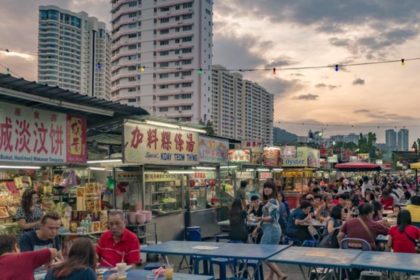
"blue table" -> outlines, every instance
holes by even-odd
[[[127,280],[135,280],[146,279],[147,275],[153,274],[152,271],[143,270],[139,269],[135,269],[127,272]],[[184,274],[178,273],[174,273],[174,275],[173,279],[176,280],[213,280],[214,278],[210,276],[196,275]],[[163,275],[162,277],[156,278],[160,280],[166,279]],[[110,274],[110,273],[106,273],[104,279],[106,279]]]
[[[338,270],[337,274],[339,279],[342,273],[339,270],[346,269],[350,269],[353,260],[363,252],[359,250],[349,250],[321,248],[301,247],[297,247],[293,246],[273,256],[268,259],[269,262],[298,265],[304,278],[306,279],[305,273],[302,267],[304,266],[311,267],[318,267]]]
[[[231,258],[242,259],[265,260],[277,253],[281,252],[289,247],[289,245],[271,245],[251,244],[211,242],[173,241],[169,241],[164,243],[145,247],[141,249],[142,252],[147,253],[152,253],[166,255],[198,256],[212,258]]]
[[[365,269],[369,269],[385,271],[393,272],[414,273],[420,273],[420,254],[396,253],[386,252],[370,251],[366,251],[361,253],[352,263],[352,267],[356,268]]]

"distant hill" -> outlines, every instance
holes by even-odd
[[[281,145],[286,144],[295,143],[297,142],[297,138],[298,136],[283,129],[276,127],[274,127],[273,130],[273,143],[276,145]]]

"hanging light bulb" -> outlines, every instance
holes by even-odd
[[[272,70],[273,75],[276,75],[276,69],[275,66]]]
[[[197,71],[198,75],[202,75],[203,73],[203,69],[201,68],[200,67]]]
[[[339,65],[337,63],[335,66],[335,71],[338,72],[339,70]]]
[[[140,71],[141,73],[145,72],[145,67],[144,66],[140,66]]]
[[[405,64],[405,59],[403,57],[401,60],[401,65],[404,66]]]

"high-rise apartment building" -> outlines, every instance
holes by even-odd
[[[122,103],[144,107],[150,114],[180,121],[203,122],[210,120],[212,99],[211,65],[212,59],[212,16],[213,0],[112,0],[112,99]]]
[[[273,95],[268,92],[262,87],[256,83],[243,79],[242,75],[238,73],[231,73],[225,68],[219,65],[214,65],[212,73],[213,90],[212,119],[213,127],[217,135],[240,140],[258,140],[262,141],[263,145],[271,145],[273,141]]]
[[[388,148],[396,148],[397,146],[397,134],[395,130],[393,129],[387,129],[385,132],[385,136],[386,140],[385,143]]]
[[[105,22],[100,22],[94,17],[90,17],[84,12],[76,13],[53,6],[39,6],[39,15],[38,52],[38,82],[60,87],[84,94],[109,99],[111,82],[110,77],[110,36],[106,29]]]
[[[401,151],[408,151],[409,149],[409,130],[407,129],[400,129],[398,132],[398,150]]]

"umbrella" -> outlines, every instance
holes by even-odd
[[[347,163],[336,164],[335,167],[335,168],[343,171],[377,171],[381,170],[381,166],[377,164],[362,162],[351,162]]]

